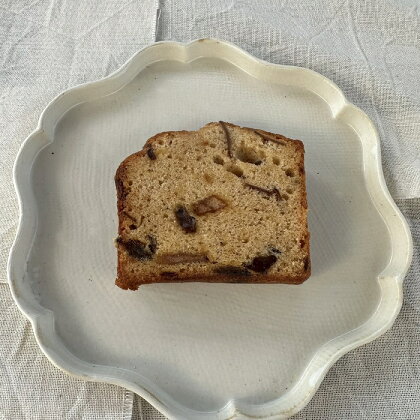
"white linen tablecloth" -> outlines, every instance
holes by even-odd
[[[359,106],[372,118],[380,133],[385,177],[392,195],[410,222],[415,247],[413,264],[405,282],[405,302],[394,327],[381,338],[346,355],[332,368],[311,403],[295,419],[420,419],[420,261],[419,255],[420,227],[420,3],[416,0],[330,0],[304,0],[297,2],[286,0],[175,1],[159,0],[128,1],[6,0],[0,3],[0,236],[0,282],[6,283],[6,262],[17,224],[17,204],[12,184],[12,166],[20,144],[35,127],[40,113],[52,98],[69,87],[105,76],[119,67],[136,51],[156,40],[187,41],[208,36],[232,41],[256,56],[275,63],[299,65],[316,70],[336,82],[352,102]],[[165,418],[143,400],[116,386],[83,382],[69,377],[51,365],[37,347],[28,321],[24,319],[11,299],[7,284],[0,284],[0,419],[158,419]]]

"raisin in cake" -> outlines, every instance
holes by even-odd
[[[145,283],[199,281],[241,283],[283,283],[298,284],[309,278],[310,272],[309,241],[304,163],[304,148],[301,141],[256,129],[246,128],[223,122],[208,124],[197,131],[163,132],[149,139],[143,149],[125,159],[118,169],[115,177],[118,199],[119,235],[117,239],[118,257],[118,275],[116,283],[121,288],[134,290]]]

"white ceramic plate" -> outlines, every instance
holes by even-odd
[[[381,170],[379,144],[376,130],[365,114],[348,102],[335,84],[311,70],[262,62],[229,43],[213,40],[201,40],[186,45],[169,42],[156,43],[135,55],[123,68],[106,79],[69,90],[54,100],[42,114],[37,130],[25,141],[15,164],[15,181],[21,208],[20,227],[9,259],[9,278],[15,300],[32,324],[40,347],[54,364],[70,373],[86,379],[119,384],[143,396],[166,415],[176,419],[286,418],[306,406],[331,365],[344,353],[383,334],[392,325],[402,303],[402,281],[410,262],[412,249],[408,227],[388,193]],[[114,286],[117,254],[113,244],[117,229],[116,198],[113,176],[118,165],[128,155],[140,149],[147,138],[160,131],[184,129],[195,130],[207,122],[222,120],[301,138],[305,143],[313,276],[301,286],[275,285],[166,284],[141,287],[138,292],[123,291]]]

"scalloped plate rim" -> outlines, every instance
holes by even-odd
[[[385,183],[381,163],[379,137],[373,124],[364,112],[349,102],[336,84],[315,71],[300,67],[269,63],[253,56],[235,45],[225,41],[207,38],[184,43],[165,41],[157,42],[137,52],[120,68],[105,78],[73,87],[60,94],[50,102],[41,114],[37,127],[23,143],[18,153],[13,170],[13,177],[19,205],[20,215],[16,236],[10,252],[7,269],[8,279],[13,298],[21,311],[31,322],[39,346],[53,364],[67,373],[82,379],[110,383],[122,386],[140,395],[170,418],[204,419],[263,418],[286,418],[303,409],[313,396],[329,369],[338,359],[349,351],[375,339],[391,327],[402,305],[402,281],[410,265],[413,248],[408,224],[391,197]],[[22,193],[25,188],[34,193],[29,184],[31,167],[39,152],[50,142],[44,126],[44,121],[64,97],[68,98],[96,88],[104,88],[124,77],[130,70],[134,70],[134,77],[142,72],[146,66],[136,66],[136,60],[153,49],[178,49],[183,59],[177,60],[186,63],[208,55],[191,55],[194,48],[200,50],[202,45],[205,52],[224,48],[232,57],[209,55],[226,60],[250,75],[249,69],[243,68],[229,58],[280,71],[286,69],[307,77],[315,78],[338,96],[340,105],[335,108],[323,97],[330,106],[333,118],[343,118],[346,112],[355,113],[364,121],[365,127],[370,133],[367,140],[362,141],[364,167],[373,171],[369,180],[365,177],[367,188],[376,209],[383,219],[389,231],[392,250],[390,262],[378,278],[381,290],[380,302],[374,314],[361,326],[331,340],[318,349],[299,380],[291,390],[272,401],[259,405],[251,405],[232,400],[227,401],[224,407],[212,412],[199,412],[179,404],[164,392],[141,376],[120,368],[92,365],[77,358],[63,347],[64,355],[55,351],[51,344],[61,346],[57,335],[52,338],[42,330],[54,332],[54,314],[36,303],[27,301],[21,294],[21,283],[25,282],[24,276],[16,276],[15,269],[26,265],[26,259],[18,254],[28,255],[33,243],[22,244],[22,237],[32,232],[31,239],[35,238],[37,219],[36,208],[31,210],[32,218],[25,219],[27,197]],[[74,106],[85,101],[79,99],[64,108],[64,112],[57,117],[57,121]],[[323,360],[322,368],[314,370],[315,360]],[[108,92],[112,93],[120,89],[133,79],[129,80]],[[374,150],[374,155],[367,153],[368,141]],[[130,374],[140,382],[126,378]],[[29,168],[24,165],[26,159],[31,164]],[[164,57],[160,60],[151,61],[147,64],[168,59]],[[315,93],[320,92],[303,86]],[[25,170],[30,173],[25,179]],[[391,219],[391,212],[396,216]]]

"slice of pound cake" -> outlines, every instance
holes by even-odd
[[[136,290],[140,285],[149,283],[198,281],[236,283],[301,283],[310,276],[309,236],[307,222],[307,202],[306,198],[303,142],[257,129],[243,128],[226,122],[213,122],[196,131],[163,132],[149,139],[143,149],[125,159],[118,168],[115,179],[118,199],[119,235],[116,242],[118,250],[118,275],[116,283],[120,288]]]

